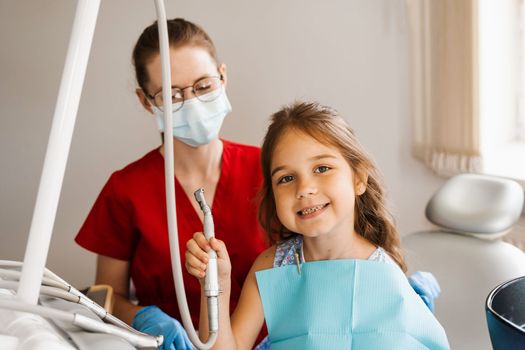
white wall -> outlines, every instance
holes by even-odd
[[[263,1],[222,0],[218,1],[167,1],[168,17],[180,16],[201,24],[214,39],[221,59],[227,63],[229,76],[228,92],[234,111],[225,121],[223,136],[241,142],[259,145],[264,134],[268,116],[282,105],[298,98],[312,98],[337,108],[357,131],[358,136],[376,160],[385,177],[391,207],[397,218],[402,234],[429,227],[424,216],[424,205],[432,193],[442,182],[410,156],[411,116],[409,37],[403,0],[341,0],[325,2],[299,0]],[[111,173],[159,144],[159,138],[153,118],[143,111],[134,95],[135,86],[130,58],[132,48],[141,30],[155,19],[153,1],[135,0],[104,0],[101,6],[59,206],[47,266],[79,288],[91,284],[94,276],[95,256],[76,245],[73,239],[102,186]],[[0,259],[23,259],[29,229],[76,3],[70,0],[31,1],[27,0],[1,0],[0,9]]]

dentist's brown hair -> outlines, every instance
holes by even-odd
[[[290,238],[297,233],[290,231],[284,227],[278,218],[272,186],[271,171],[271,163],[274,150],[282,135],[288,130],[293,130],[301,132],[312,137],[323,144],[336,147],[347,161],[355,175],[366,187],[364,193],[355,197],[354,229],[360,235],[375,245],[384,248],[401,268],[406,273],[406,265],[400,250],[400,242],[398,233],[392,216],[386,207],[383,187],[380,175],[374,163],[364,150],[352,130],[336,110],[314,102],[296,102],[283,108],[271,116],[271,122],[264,139],[261,154],[261,159],[263,175],[263,185],[260,192],[259,221],[273,243]]]
[[[216,49],[213,42],[208,34],[199,26],[182,18],[175,18],[167,21],[169,44],[171,48],[179,48],[185,46],[192,46],[204,48],[218,65],[218,59]],[[157,23],[156,21],[146,28],[140,36],[135,45],[132,56],[133,65],[134,65],[137,82],[139,86],[142,90],[147,92],[146,86],[149,81],[149,78],[146,66],[154,57],[160,53],[159,38]]]

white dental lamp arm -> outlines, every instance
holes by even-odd
[[[162,85],[164,120],[164,141],[165,143],[164,148],[166,199],[169,239],[173,277],[174,278],[177,301],[183,324],[192,343],[198,348],[202,350],[211,349],[217,338],[218,333],[210,331],[210,335],[206,343],[201,342],[195,330],[188,307],[182,274],[181,260],[179,247],[175,197],[175,185],[173,143],[171,85],[171,73],[167,22],[163,0],[155,0],[159,37],[160,54],[162,71]],[[218,324],[218,318],[215,322]]]
[[[17,296],[23,302],[35,305],[37,303],[51,238],[69,151],[87,65],[99,8],[100,0],[80,0],[77,5],[74,22],[57,100],[41,178],[24,258],[24,263]]]

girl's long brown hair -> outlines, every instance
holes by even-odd
[[[271,123],[267,131],[262,148],[261,157],[263,176],[263,185],[260,194],[259,221],[268,234],[272,242],[286,239],[295,234],[284,227],[277,216],[271,178],[271,168],[272,154],[281,136],[288,130],[293,129],[304,133],[324,144],[336,147],[347,161],[356,176],[363,180],[368,176],[366,183],[366,191],[361,195],[356,197],[354,226],[356,232],[374,244],[385,249],[401,268],[406,273],[406,267],[404,259],[400,251],[400,242],[398,233],[392,216],[386,208],[383,187],[380,175],[374,163],[362,148],[353,131],[335,110],[315,102],[297,102],[285,107],[271,116]]]

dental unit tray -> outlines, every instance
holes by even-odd
[[[102,307],[87,297],[72,286],[50,271],[45,269],[39,298],[38,305],[27,304],[16,300],[14,290],[18,285],[22,262],[12,261],[0,261],[0,328],[8,332],[13,341],[23,349],[74,349],[73,344],[82,349],[146,349],[156,349],[162,342],[162,336],[155,337],[139,332],[110,314]],[[10,336],[0,336],[0,349],[10,348],[5,345]],[[29,314],[23,314],[17,311],[25,311]],[[63,336],[67,335],[68,341]]]

